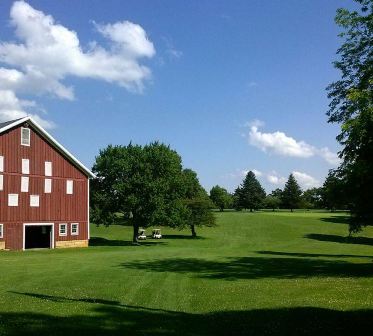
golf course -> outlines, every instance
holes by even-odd
[[[0,291],[0,335],[172,335],[323,335],[360,334],[365,330],[373,330],[373,227],[366,228],[359,234],[348,238],[347,213],[314,212],[297,210],[294,214],[286,211],[272,212],[215,212],[218,226],[210,228],[197,228],[197,238],[192,239],[190,232],[162,228],[163,239],[150,239],[151,229],[147,229],[148,239],[137,246],[131,244],[132,227],[113,225],[108,227],[92,225],[89,248],[0,253],[1,286]]]

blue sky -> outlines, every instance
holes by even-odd
[[[1,0],[0,5],[0,120],[28,113],[37,117],[50,132],[90,168],[99,149],[111,144],[146,143],[156,140],[169,144],[181,154],[185,166],[197,172],[204,187],[209,190],[216,183],[232,191],[241,182],[244,172],[255,169],[267,191],[283,186],[284,178],[294,171],[303,188],[320,185],[330,168],[339,163],[334,154],[340,149],[335,139],[339,126],[327,124],[328,101],[325,87],[339,76],[332,64],[340,41],[334,19],[338,7],[354,8],[354,1],[295,0],[291,1],[116,1],[81,0],[73,3],[69,0],[15,2]]]

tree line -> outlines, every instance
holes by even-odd
[[[293,174],[290,174],[288,179],[283,189],[277,188],[267,195],[253,171],[249,171],[242,182],[233,193],[229,193],[226,189],[218,185],[214,186],[210,191],[210,196],[211,200],[220,211],[224,211],[224,209],[232,209],[241,210],[246,209],[250,211],[261,209],[271,209],[274,211],[277,209],[290,209],[290,211],[301,208],[304,209],[328,209],[332,211],[338,210],[348,210],[350,206],[347,196],[344,191],[344,182],[336,176],[334,171],[330,171],[322,187],[312,188],[302,191],[298,183]]]

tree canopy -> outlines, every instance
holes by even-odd
[[[328,96],[331,100],[328,113],[330,123],[341,123],[341,133],[336,137],[343,147],[340,156],[343,161],[336,173],[338,177],[345,181],[345,191],[349,196],[352,218],[349,231],[359,231],[361,227],[372,221],[373,215],[373,199],[370,194],[373,189],[373,72],[373,0],[355,0],[360,6],[360,10],[352,11],[345,9],[338,9],[335,20],[338,26],[343,30],[340,36],[344,41],[337,52],[339,58],[333,65],[341,72],[341,79],[327,86]]]
[[[210,191],[210,198],[215,205],[221,210],[219,211],[225,211],[223,210],[230,207],[233,205],[233,201],[232,196],[226,189],[219,186],[219,185],[215,185]]]
[[[192,183],[189,176],[196,173],[183,170],[180,156],[168,146],[155,142],[148,145],[142,146],[130,144],[126,146],[110,146],[100,151],[92,170],[98,177],[92,181],[91,192],[92,219],[97,223],[110,224],[115,220],[116,214],[121,213],[132,221],[133,227],[133,241],[137,242],[138,231],[139,227],[157,226],[162,225],[176,227],[186,226],[190,217],[190,212],[185,201],[191,196],[195,197],[199,191],[199,187]]]

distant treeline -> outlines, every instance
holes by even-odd
[[[335,175],[333,171],[330,171],[322,187],[308,189],[303,191],[292,173],[290,175],[283,189],[277,188],[267,195],[253,171],[249,171],[242,182],[233,193],[229,193],[226,189],[218,185],[214,186],[210,191],[210,197],[215,206],[221,210],[234,208],[239,211],[245,209],[252,211],[260,209],[271,209],[274,211],[277,209],[289,209],[293,212],[293,209],[327,209],[332,211],[337,210],[349,210],[348,198],[344,190],[343,181]]]

